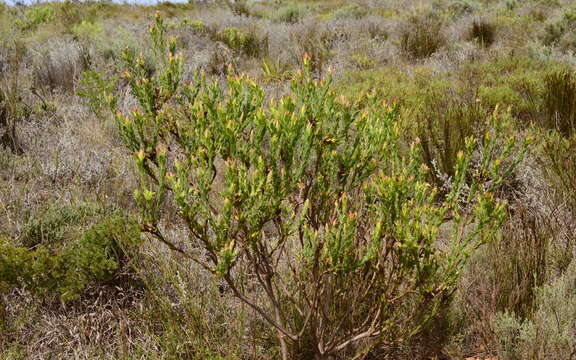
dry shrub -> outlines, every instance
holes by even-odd
[[[14,88],[10,89],[4,89],[1,83],[0,86],[0,149],[5,148],[9,149],[12,153],[22,153],[22,148],[17,136],[16,131],[18,119],[18,109],[20,106],[17,96],[14,92]]]
[[[530,316],[535,296],[534,289],[545,282],[548,269],[549,221],[537,215],[534,210],[520,205],[513,209],[508,220],[502,230],[500,236],[489,243],[471,260],[462,280],[458,297],[458,321],[465,325],[463,342],[469,347],[480,346],[490,350],[494,345],[494,330],[492,322],[498,312],[513,312],[522,317]]]
[[[248,4],[248,1],[244,0],[225,0],[225,2],[228,7],[233,14],[237,16],[243,16],[250,17],[252,14]]]
[[[427,166],[431,169],[432,181],[441,187],[445,185],[447,180],[454,177],[458,153],[465,149],[465,140],[469,137],[478,138],[484,133],[490,113],[479,103],[475,101],[460,101],[453,99],[442,101],[431,93],[430,97],[417,117],[417,132],[423,152],[423,158]]]
[[[323,31],[314,23],[308,23],[302,25],[291,34],[290,42],[294,45],[291,48],[294,61],[301,64],[302,60],[306,55],[309,58],[312,69],[315,73],[321,74],[330,55],[328,34]]]
[[[16,41],[7,50],[12,53],[6,57],[6,72],[0,72],[0,149],[4,147],[16,154],[21,154],[23,150],[22,146],[17,137],[17,124],[26,114],[28,110],[22,100],[20,81],[22,60],[26,52],[24,45],[20,42]],[[1,64],[0,69],[5,65]]]
[[[576,163],[576,137],[572,136],[567,138],[560,133],[554,131],[548,134],[538,134],[542,139],[542,155],[540,158],[542,171],[545,178],[554,191],[556,201],[563,206],[567,207],[571,211],[573,216],[576,216],[576,192],[573,190],[576,189]]]
[[[571,71],[560,71],[551,73],[545,78],[545,88],[543,109],[545,115],[542,119],[542,126],[549,129],[555,129],[565,136],[570,136],[576,134],[576,78]]]
[[[410,57],[416,59],[422,59],[428,57],[439,50],[446,43],[446,39],[442,31],[442,21],[430,15],[428,16],[414,16],[410,17],[400,30],[400,45],[402,50]]]
[[[474,40],[481,44],[484,47],[490,47],[494,43],[496,36],[496,28],[494,24],[485,20],[482,19],[478,20],[474,20],[471,27],[468,32],[467,40]]]
[[[47,88],[53,91],[58,90],[69,92],[74,91],[76,82],[81,76],[84,71],[90,67],[90,58],[86,48],[80,46],[75,43],[69,42],[53,41],[48,44],[48,50],[40,54],[39,59],[34,66],[33,71],[34,86],[38,88]]]

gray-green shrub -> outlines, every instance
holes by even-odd
[[[571,264],[563,275],[551,283],[538,288],[536,292],[536,305],[533,315],[524,322],[512,313],[502,313],[495,319],[495,329],[496,335],[499,340],[499,354],[503,360],[518,360],[541,359],[561,360],[573,358],[576,351],[576,335],[575,331],[576,307],[576,262],[572,260]]]

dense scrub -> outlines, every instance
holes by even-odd
[[[496,357],[506,359],[567,359],[576,352],[574,287],[576,215],[576,98],[575,51],[576,7],[569,1],[340,1],[336,0],[255,2],[238,0],[143,6],[71,1],[0,7],[0,359],[82,358],[91,359],[371,359]]]

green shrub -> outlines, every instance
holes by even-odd
[[[251,57],[259,57],[266,54],[268,49],[268,40],[267,36],[262,37],[258,35],[255,29],[242,29],[235,27],[227,27],[217,33],[216,39],[226,44],[229,48]]]
[[[441,203],[436,201],[436,188],[425,181],[426,173],[417,145],[401,153],[396,109],[375,103],[365,111],[335,97],[330,80],[312,80],[310,59],[304,59],[305,70],[292,80],[291,93],[279,100],[264,104],[265,91],[245,76],[228,77],[224,92],[219,84],[198,76],[192,84],[181,83],[183,60],[176,53],[175,41],[167,45],[158,38],[165,26],[159,16],[151,32],[154,46],[168,55],[155,77],[148,77],[140,61],[126,54],[126,77],[140,106],[127,115],[118,112],[116,118],[123,138],[142,175],[135,197],[141,210],[144,231],[226,283],[232,294],[256,313],[277,332],[281,356],[286,360],[298,354],[324,359],[337,355],[349,357],[383,343],[398,344],[419,332],[445,302],[449,300],[463,264],[478,243],[491,237],[503,220],[505,205],[481,190],[473,180],[465,192],[463,181],[477,143],[469,139],[463,152],[458,155],[453,187]],[[165,214],[161,205],[166,199],[179,208],[178,215],[189,230],[184,238],[205,252],[200,258],[164,234],[158,224]],[[483,159],[477,171],[499,173],[515,145],[512,138],[498,160]],[[454,217],[454,232],[444,240],[446,245],[441,251],[437,245],[439,228],[449,210]],[[494,185],[502,182],[496,175]]]
[[[77,228],[88,225],[95,218],[105,213],[105,209],[98,205],[91,203],[84,203],[68,204],[56,202],[38,211],[32,216],[28,220],[24,227],[18,240],[25,248],[32,248],[41,245],[51,248],[60,246],[64,243],[73,239],[78,234],[73,234]]]
[[[285,6],[278,9],[273,18],[275,21],[287,23],[291,24],[296,23],[302,19],[305,13],[305,9],[301,6],[296,4],[290,4]]]
[[[485,47],[490,47],[494,43],[496,35],[496,30],[495,25],[491,23],[484,20],[474,20],[468,34],[468,39],[476,41]]]
[[[388,39],[389,35],[388,32],[384,26],[377,22],[373,21],[368,21],[365,25],[365,30],[368,35],[370,39],[383,41]]]
[[[114,92],[116,85],[116,78],[107,79],[97,72],[92,70],[89,70],[84,72],[79,85],[78,95],[86,100],[91,111],[95,113],[99,118],[104,119],[105,117],[105,111],[108,111],[109,98]],[[109,94],[103,98],[102,94]]]
[[[289,70],[289,66],[286,64],[279,61],[275,61],[269,58],[264,58],[262,62],[262,70],[264,74],[264,79],[268,81],[286,81],[292,78],[292,74]]]
[[[100,37],[103,32],[103,28],[99,23],[95,23],[86,21],[82,21],[82,22],[73,26],[71,30],[75,38],[79,41],[86,44],[94,43]]]
[[[450,4],[450,9],[455,13],[458,15],[465,14],[470,14],[476,12],[480,10],[481,6],[477,1],[473,0],[455,0],[457,1],[452,1]]]
[[[355,54],[351,55],[352,63],[357,69],[362,70],[366,70],[371,68],[375,66],[375,62],[369,58],[369,57],[363,54]]]
[[[20,30],[25,31],[32,31],[36,30],[39,25],[55,20],[57,13],[53,4],[39,4],[33,6],[27,7],[22,16],[15,19],[15,24]]]
[[[332,17],[336,19],[361,19],[368,15],[369,11],[366,7],[358,4],[350,4],[339,8],[332,13]]]
[[[554,23],[550,23],[546,25],[544,34],[542,38],[543,43],[548,46],[555,45],[559,43],[566,30],[566,26],[564,22],[558,22]]]
[[[207,33],[209,30],[206,24],[200,20],[189,20],[188,18],[184,18],[181,22],[182,25],[188,28],[195,33],[203,34],[201,33]]]
[[[139,228],[130,220],[118,213],[105,216],[84,231],[64,233],[63,225],[78,224],[81,214],[62,211],[58,213],[52,212],[44,224],[49,233],[57,238],[67,236],[66,242],[57,245],[51,244],[39,244],[32,249],[15,246],[12,241],[4,240],[0,241],[0,285],[25,288],[35,294],[44,295],[55,293],[65,300],[70,300],[82,295],[85,288],[92,284],[105,284],[118,278],[120,270],[126,271],[125,267],[128,261],[128,251],[139,243]],[[32,237],[40,235],[32,231],[27,234]],[[49,235],[41,233],[42,237]],[[31,226],[38,230],[38,226]]]
[[[409,56],[416,59],[422,59],[428,57],[439,50],[445,44],[446,40],[442,32],[442,22],[431,16],[411,16],[400,30],[400,48]]]
[[[59,21],[64,27],[67,32],[71,32],[75,25],[80,24],[84,20],[86,20],[84,11],[85,7],[80,3],[75,1],[69,0],[64,0],[63,2],[59,3],[57,8],[58,10],[57,16]],[[92,19],[88,19],[89,22]]]

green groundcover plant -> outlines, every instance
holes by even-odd
[[[402,145],[396,107],[373,102],[363,109],[333,93],[330,80],[313,80],[309,59],[304,59],[305,70],[294,76],[289,94],[278,100],[265,101],[265,91],[246,76],[229,76],[223,84],[198,75],[191,84],[182,81],[183,61],[174,41],[166,40],[166,28],[160,15],[149,31],[158,66],[155,75],[146,71],[144,60],[127,52],[125,77],[139,106],[124,114],[115,110],[117,123],[128,150],[133,153],[140,173],[140,187],[133,193],[142,211],[142,229],[226,283],[229,292],[260,315],[277,333],[282,359],[302,357],[324,359],[337,355],[365,353],[377,346],[398,344],[419,333],[450,298],[462,268],[473,249],[496,233],[505,216],[505,203],[498,201],[492,193],[524,154],[525,144],[518,146],[513,138],[500,142],[497,119],[481,142],[467,140],[465,150],[458,153],[450,190],[438,200],[438,190],[426,181],[428,169],[422,161],[417,138],[411,146]],[[178,221],[185,225],[189,235],[184,239],[172,239],[163,232],[163,223],[174,221],[165,210],[168,203],[177,208]],[[481,146],[480,160],[471,161]],[[476,176],[471,180],[464,175],[471,172]]]

